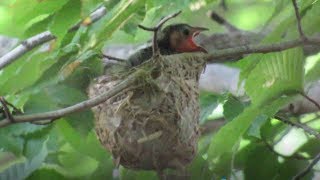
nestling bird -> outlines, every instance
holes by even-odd
[[[202,31],[208,30],[207,28],[199,27],[193,27],[187,24],[172,24],[163,29],[160,33],[157,40],[158,45],[160,52],[160,54],[165,55],[175,54],[179,53],[188,52],[206,52],[206,50],[200,46],[195,43],[195,37]],[[138,65],[148,60],[152,57],[153,52],[152,51],[152,46],[140,50],[129,57],[128,62],[129,66],[133,67]]]

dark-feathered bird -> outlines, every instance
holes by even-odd
[[[206,52],[206,50],[196,44],[194,38],[202,31],[208,30],[207,28],[199,27],[193,27],[187,24],[172,24],[163,29],[159,34],[157,41],[160,52],[163,55],[167,55],[186,52]],[[152,46],[140,50],[135,53],[129,57],[128,62],[129,66],[133,67],[138,65],[148,60],[152,57],[153,52],[152,51]]]

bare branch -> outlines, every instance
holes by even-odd
[[[7,108],[6,100],[2,97],[0,97],[0,102],[2,105],[5,116],[9,121],[13,123],[15,122],[13,117],[12,116],[12,115],[8,107]]]
[[[301,123],[288,120],[285,118],[280,116],[276,116],[277,119],[283,122],[292,126],[296,126],[295,127],[303,129],[305,132],[316,137],[316,138],[320,139],[320,133],[306,125]]]
[[[320,153],[316,155],[316,156],[307,167],[291,179],[294,180],[298,180],[300,179],[309,173],[312,169],[317,163],[318,161],[319,163],[320,157]]]
[[[136,73],[134,73],[126,79],[117,85],[112,89],[92,99],[87,100],[74,105],[69,107],[54,111],[49,111],[49,112],[26,115],[22,115],[16,116],[13,117],[15,121],[11,122],[8,118],[1,120],[0,121],[0,127],[4,127],[9,125],[13,123],[32,122],[36,121],[47,120],[56,119],[72,113],[82,111],[95,106],[103,102],[112,97],[121,91],[127,88],[133,84],[135,83],[136,77]]]
[[[153,33],[154,33],[152,42],[153,42],[152,48],[153,52],[153,56],[157,56],[161,54],[160,53],[157,42],[157,36],[158,32],[161,28],[164,23],[173,18],[179,15],[182,11],[179,11],[175,13],[167,16],[160,21],[156,26],[151,28],[140,25],[138,25],[138,27],[144,30],[149,31],[153,31]]]
[[[28,39],[24,41],[18,46],[0,58],[0,70],[2,69],[13,62],[26,53],[34,48],[51,40],[55,39],[55,36],[49,31],[45,31]],[[96,21],[106,14],[106,7],[102,7],[93,12],[90,17],[92,22]],[[80,27],[81,23],[80,23],[71,28],[70,28],[68,32],[74,31]]]
[[[214,60],[216,59],[235,56],[240,56],[248,54],[260,53],[264,53],[277,52],[307,44],[320,44],[320,38],[316,37],[312,38],[308,38],[307,42],[302,41],[304,40],[299,39],[271,44],[265,45],[254,45],[242,46],[220,50],[218,50],[209,54],[204,54],[203,57],[208,61],[216,62]]]
[[[98,8],[91,13],[89,17],[89,22],[87,22],[87,19],[81,21],[69,29],[68,32],[71,32],[76,30],[80,28],[81,25],[86,25],[86,26],[90,25],[95,22],[97,21],[106,14],[106,8],[104,7],[100,7]]]
[[[320,106],[316,101],[311,98],[306,94],[304,92],[300,92],[301,95],[316,106],[320,112]]]
[[[223,10],[227,11],[228,9],[226,2],[226,0],[221,0],[219,4],[219,7],[220,5],[223,9]]]
[[[200,129],[201,135],[207,135],[214,132],[218,131],[221,127],[227,123],[227,122],[224,118],[220,118],[222,119],[219,119],[207,121],[203,124],[200,125]]]
[[[215,21],[219,24],[223,25],[229,32],[235,32],[242,31],[240,30],[236,27],[234,26],[225,19],[215,12],[214,11],[210,11],[212,12],[209,12],[209,15],[211,19]]]
[[[269,151],[276,155],[286,159],[292,159],[303,160],[307,160],[308,158],[298,154],[294,154],[290,156],[286,156],[282,154],[281,154],[275,150],[274,151],[274,146],[273,144],[269,144],[269,143],[265,137],[261,135],[262,136],[261,138],[261,142],[263,142],[263,143],[267,148]]]
[[[123,59],[108,55],[104,54],[102,54],[102,57],[108,58],[108,59],[117,61],[121,62],[125,62],[128,60]]]
[[[292,2],[294,7],[297,23],[298,31],[300,35],[301,40],[306,41],[307,41],[307,38],[304,33],[302,29],[301,22],[301,16],[299,12],[299,8],[298,7],[297,2],[296,0],[292,0]]]

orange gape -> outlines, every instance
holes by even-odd
[[[207,28],[199,27],[194,27],[187,24],[172,24],[163,29],[157,39],[158,46],[160,51],[160,54],[164,55],[168,55],[186,52],[208,52],[198,44],[194,41],[197,36],[203,31],[208,30]],[[131,67],[136,66],[148,60],[152,57],[153,53],[151,46],[145,48],[140,50],[129,57],[128,61],[128,65]]]
[[[197,45],[194,41],[194,36],[192,35],[186,39],[180,46],[176,48],[176,51],[180,53],[187,52],[203,52],[207,53],[207,51],[203,48]],[[199,32],[195,32],[198,34],[199,34]]]

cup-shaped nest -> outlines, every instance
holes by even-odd
[[[180,54],[168,56],[160,56],[149,61],[134,69],[139,72],[137,77],[136,84],[126,89],[99,105],[93,108],[95,116],[95,129],[100,141],[105,148],[111,152],[114,158],[115,162],[128,168],[150,170],[162,170],[166,168],[180,169],[192,161],[196,153],[199,134],[198,122],[199,118],[199,96],[198,81],[205,64],[204,60],[197,54]],[[98,78],[90,85],[88,93],[91,98],[103,93],[111,89],[124,79],[111,80],[107,75]]]

